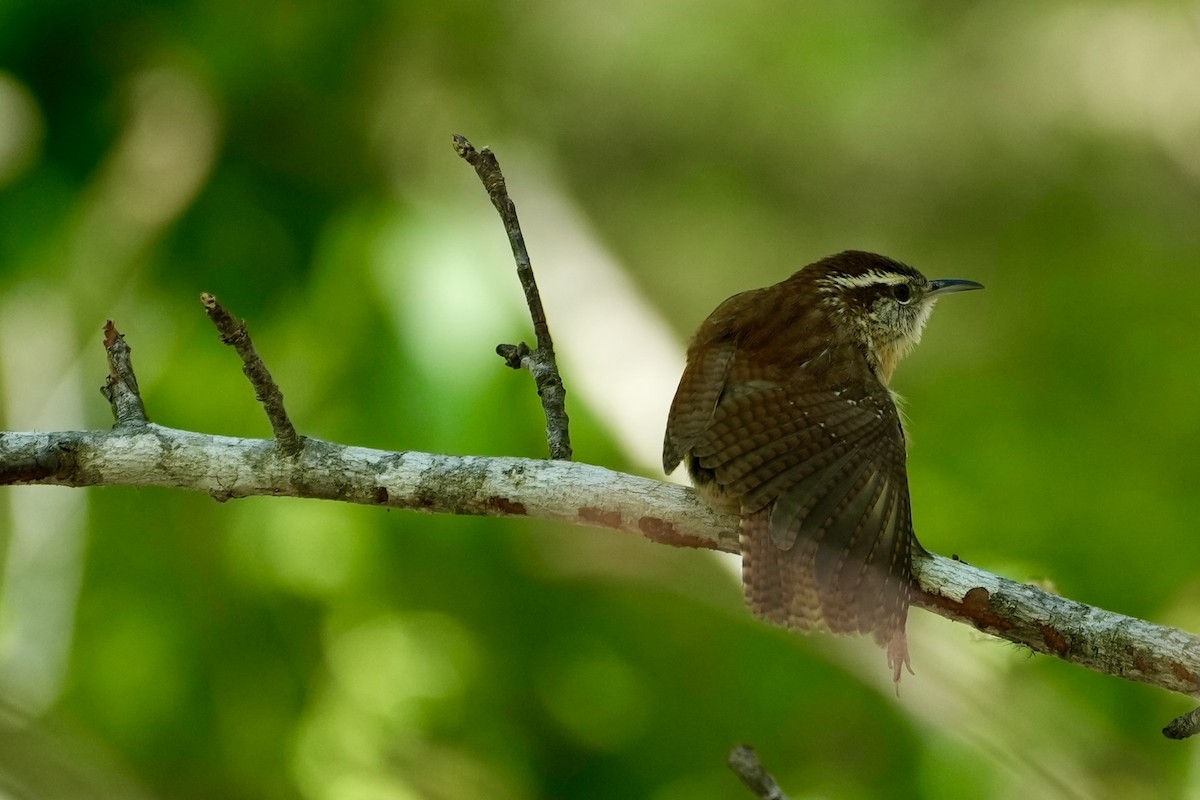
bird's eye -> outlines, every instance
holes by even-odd
[[[907,304],[911,299],[911,288],[906,284],[897,284],[892,287],[892,295],[900,304]]]

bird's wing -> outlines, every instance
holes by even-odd
[[[812,390],[762,381],[727,385],[706,425],[690,444],[692,454],[729,496],[741,497],[743,568],[749,605],[767,618],[797,628],[827,627],[835,632],[874,632],[876,640],[892,649],[902,644],[911,573],[912,526],[905,463],[905,443],[899,414],[886,388],[877,384],[861,390],[839,389]]]
[[[699,357],[689,359],[670,409],[664,442],[663,459],[664,472],[671,473],[704,432],[712,418],[722,394],[735,351],[735,342],[731,338],[704,349]]]

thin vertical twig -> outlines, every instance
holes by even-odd
[[[511,368],[526,368],[534,378],[547,420],[547,436],[551,459],[571,460],[573,454],[569,434],[569,421],[565,406],[565,390],[557,364],[552,341],[544,310],[514,204],[507,192],[506,183],[497,159],[489,148],[478,150],[463,136],[454,134],[453,141],[457,154],[474,167],[502,221],[512,249],[520,282],[524,291],[533,324],[537,345],[532,351],[524,342],[517,345],[501,344],[495,349]]]

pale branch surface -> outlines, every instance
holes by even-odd
[[[762,764],[755,750],[746,744],[739,744],[731,750],[727,762],[730,768],[754,794],[763,800],[789,800],[775,779]]]
[[[914,604],[953,620],[968,622],[979,630],[1090,669],[1192,696],[1200,696],[1200,636],[1093,607],[1043,590],[1032,585],[1012,581],[952,559],[933,555],[916,561],[914,567],[922,593],[914,598]]]
[[[116,425],[120,427],[144,425],[148,420],[132,365],[131,348],[125,341],[124,336],[117,329],[110,319],[104,326],[104,345],[108,359],[109,373],[101,392],[111,405]]]
[[[284,407],[282,392],[254,347],[245,322],[236,320],[219,302],[214,295],[206,292],[201,294],[201,302],[209,318],[217,329],[224,344],[234,347],[243,362],[243,372],[254,389],[256,398],[262,405],[270,423],[279,447],[288,455],[296,455],[304,446],[303,439],[299,436]]]
[[[514,203],[507,192],[506,183],[496,156],[489,148],[477,150],[465,137],[457,134],[452,137],[455,151],[474,168],[502,220],[515,259],[518,277],[525,295],[538,345],[532,350],[523,343],[517,345],[503,344],[497,346],[496,351],[512,369],[525,368],[533,376],[547,421],[547,435],[551,459],[570,460],[573,456],[569,433],[569,421],[565,406],[566,391],[559,372],[550,331]]]
[[[0,432],[0,483],[76,486],[160,486],[206,492],[221,501],[256,495],[302,497],[458,515],[513,516],[552,520],[633,532],[662,544],[737,551],[736,524],[698,504],[688,488],[573,462],[497,457],[448,456],[411,451],[394,452],[334,444],[309,438],[299,457],[284,456],[271,440],[245,439],[196,433],[150,424],[138,430],[86,431],[51,433]]]
[[[200,434],[150,424],[107,431],[43,433],[0,432],[0,484],[41,484],[71,486],[162,486],[206,492],[219,500],[256,495],[306,497],[447,514],[527,517],[628,531],[663,544],[738,552],[737,516],[712,511],[688,488],[579,463],[498,457],[465,457],[351,447],[310,439],[297,457],[286,456],[271,441]],[[1062,598],[1031,585],[1014,582],[955,560],[931,554],[917,557],[914,568],[918,590],[913,604],[952,620],[968,623],[992,635],[1097,671],[1193,696],[1200,696],[1200,637]],[[1196,721],[1185,714],[1164,732],[1178,738],[1196,733]]]

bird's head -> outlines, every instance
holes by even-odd
[[[814,283],[821,302],[832,317],[831,322],[836,330],[852,337],[863,350],[880,380],[888,384],[898,360],[919,342],[925,324],[937,299],[947,293],[983,288],[981,284],[969,280],[951,279],[929,280],[914,268],[883,256],[860,251],[847,251],[818,261],[803,270]]]

